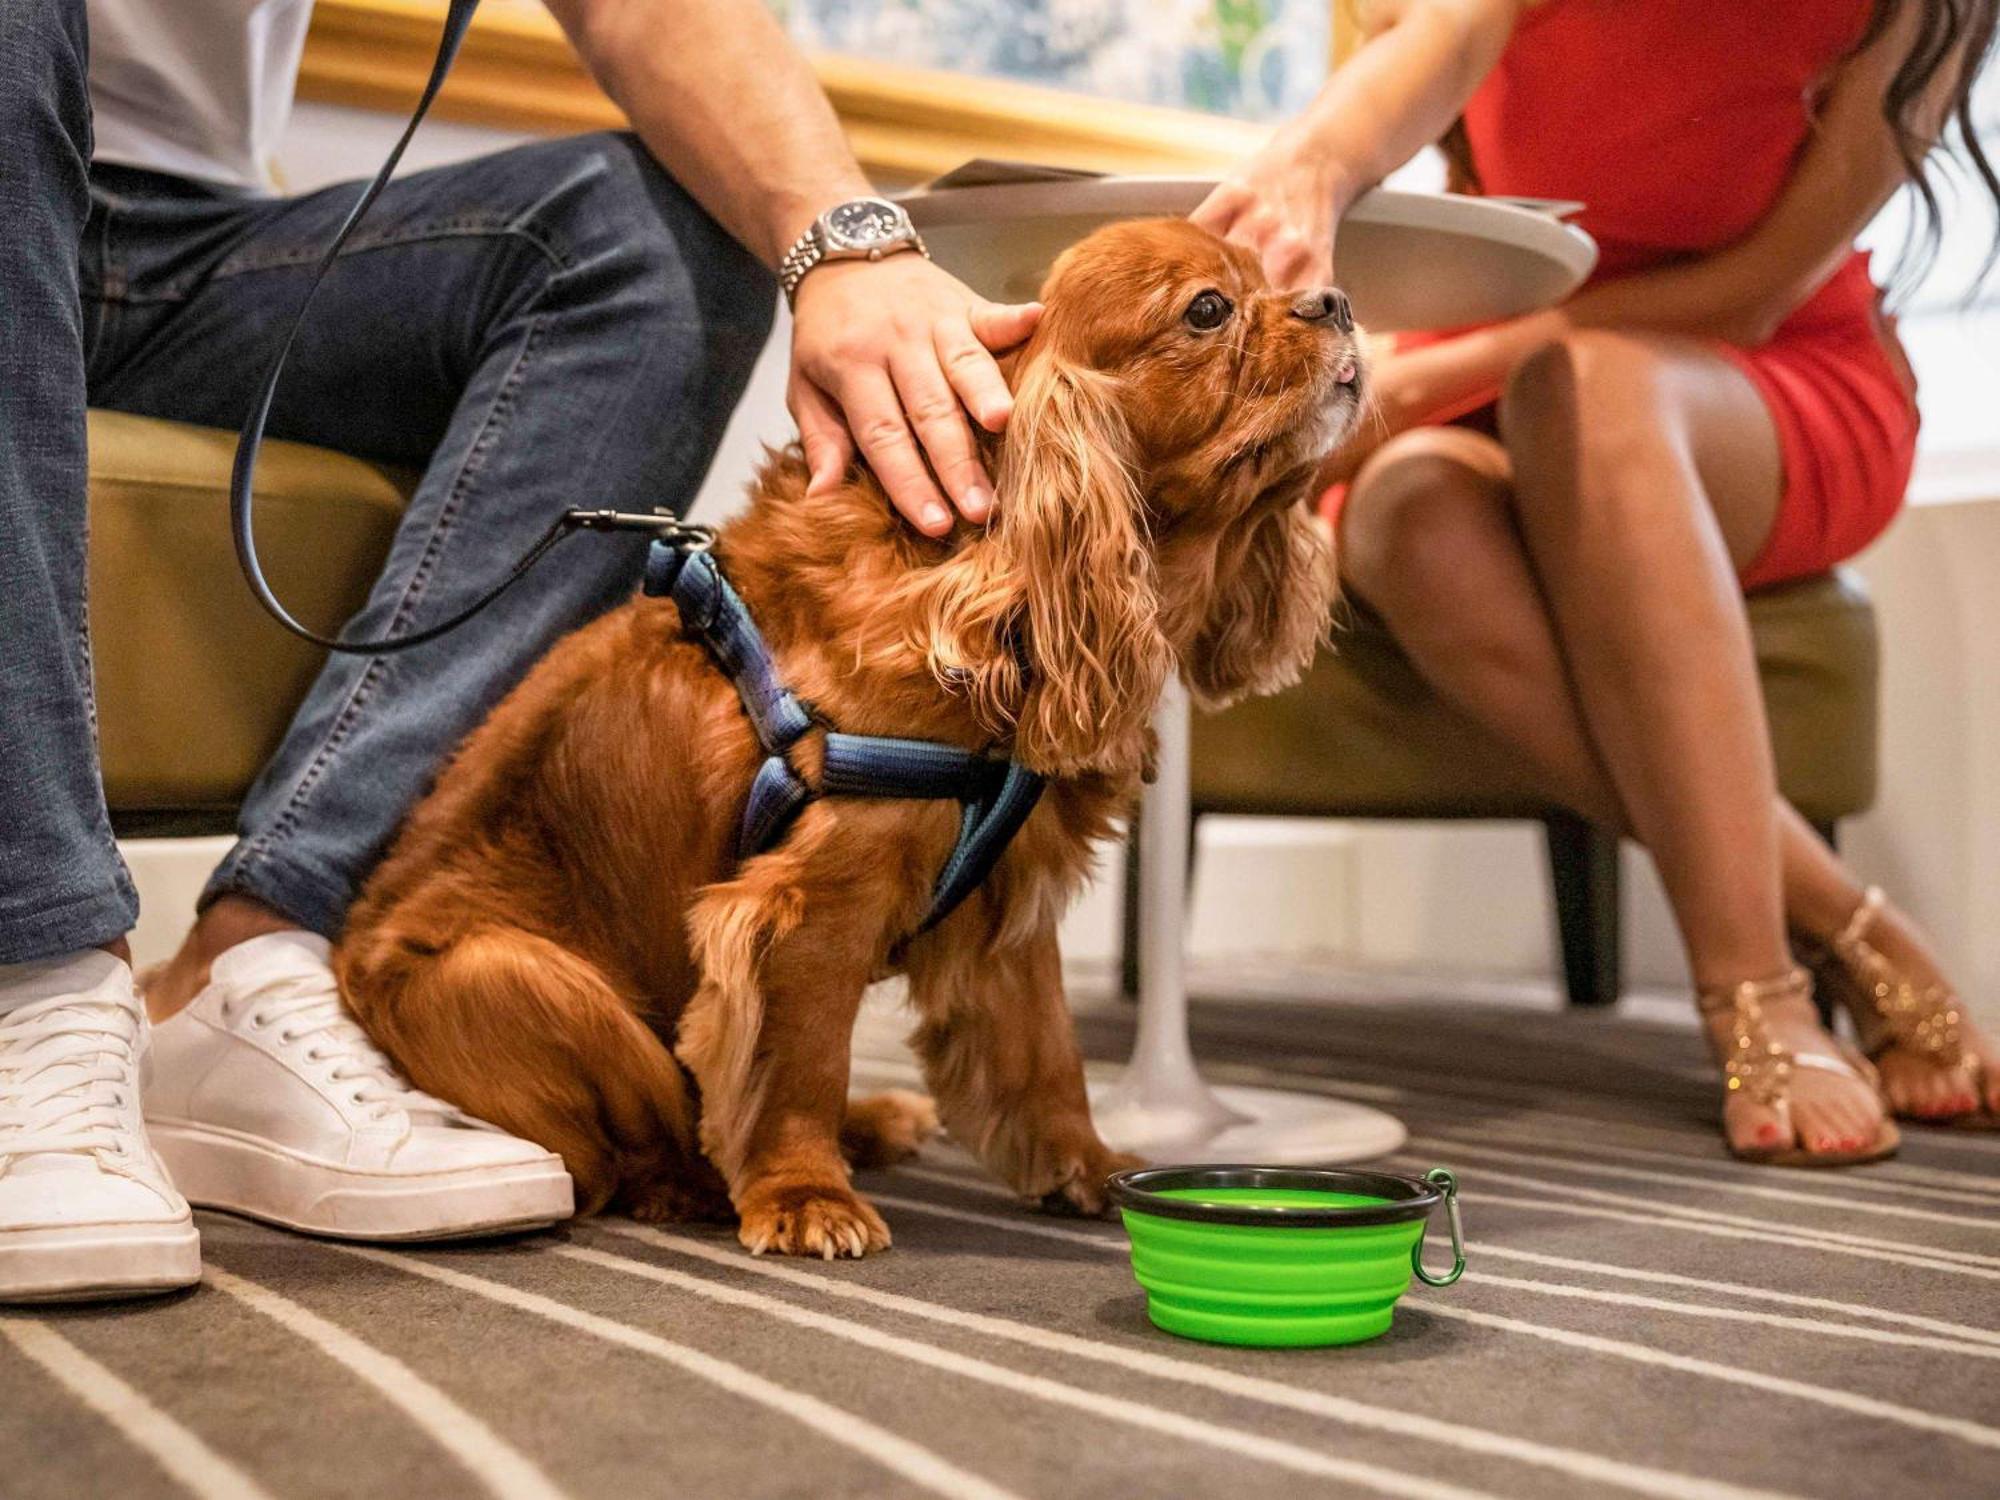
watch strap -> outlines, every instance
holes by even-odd
[[[778,270],[779,280],[788,306],[794,303],[797,289],[807,273],[826,262],[841,260],[879,260],[904,250],[912,250],[929,260],[930,253],[920,234],[910,225],[907,235],[870,250],[827,251],[823,214],[806,228],[781,259]]]

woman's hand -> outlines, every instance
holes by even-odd
[[[1256,254],[1271,285],[1280,291],[1333,285],[1333,252],[1336,221],[1342,198],[1341,179],[1324,153],[1314,151],[1290,128],[1278,130],[1269,143],[1220,182],[1191,216],[1194,223]]]
[[[800,432],[811,475],[808,494],[823,493],[839,483],[858,447],[900,513],[927,535],[943,535],[953,526],[952,505],[968,522],[985,522],[993,506],[993,486],[982,465],[967,413],[989,432],[1000,432],[1012,411],[1012,395],[993,356],[1026,341],[1041,315],[1040,304],[991,304],[921,256],[905,252],[877,262],[837,262],[816,268],[798,285],[787,404]]]

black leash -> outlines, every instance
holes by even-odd
[[[378,172],[357,199],[321,257],[243,426],[233,464],[230,491],[231,529],[240,568],[257,602],[280,624],[299,637],[335,652],[380,655],[409,650],[443,637],[489,607],[568,535],[578,531],[645,531],[671,546],[705,545],[708,529],[684,524],[670,514],[571,509],[558,518],[493,587],[448,619],[413,633],[367,642],[319,634],[297,621],[278,600],[261,568],[254,541],[253,483],[257,459],[280,377],[313,299],[349,237],[388,184],[450,70],[477,9],[480,0],[451,0],[431,75],[409,121]]]

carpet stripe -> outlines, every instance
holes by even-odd
[[[919,1487],[952,1500],[1023,1500],[1015,1494],[949,1462],[933,1451],[878,1426],[853,1411],[841,1408],[700,1351],[537,1294],[392,1252],[356,1245],[327,1243],[326,1248],[443,1284],[645,1354],[791,1419],[895,1473]]]
[[[1640,1465],[1322,1393],[1179,1358],[1088,1339],[995,1316],[975,1313],[809,1272],[764,1259],[752,1260],[687,1238],[640,1226],[602,1223],[598,1229],[729,1270],[756,1275],[950,1327],[1121,1368],[1134,1373],[1289,1409],[1319,1418],[1446,1446],[1484,1457],[1505,1459],[1666,1500],[1735,1500],[1772,1494]],[[1071,1230],[1067,1236],[1100,1246],[1108,1243]],[[945,1215],[989,1221],[987,1217],[947,1210]]]
[[[1790,1251],[1814,1251],[1907,1266],[1931,1272],[2000,1281],[2000,1272],[1934,1260],[1922,1255],[1862,1248],[1813,1239],[1800,1232],[1747,1229],[1629,1210],[1600,1207],[1593,1204],[1492,1193],[1482,1189],[1475,1194],[1461,1193],[1466,1202],[1596,1219],[1778,1246]]]
[[[1945,1417],[1863,1395],[1681,1355],[1646,1346],[1507,1317],[1442,1306],[1426,1298],[1406,1298],[1405,1303],[1443,1317],[1500,1328],[1564,1344],[1801,1399],[1961,1439],[1979,1446],[2000,1448],[2000,1430],[1963,1419]],[[874,1201],[914,1211],[967,1220],[1015,1230],[1023,1227],[998,1214],[939,1208],[923,1202],[877,1194]],[[1125,1255],[1125,1246],[1119,1241],[1072,1231],[1069,1237],[1107,1253]]]
[[[1595,1157],[1604,1156],[1701,1168],[1712,1175],[1669,1179],[1731,1191],[1756,1188],[1756,1195],[1866,1212],[1899,1212],[1908,1206],[1855,1205],[1850,1198],[1794,1192],[1769,1186],[1774,1170],[1711,1156],[1619,1145],[1592,1138],[1586,1143],[1545,1133],[1481,1124],[1479,1140],[1543,1148],[1534,1158],[1543,1161],[1546,1151],[1573,1153],[1587,1149],[1592,1166]],[[2000,1210],[1993,1188],[1982,1191],[1934,1186],[1915,1178],[1907,1180],[1892,1176],[1893,1165],[1886,1163],[1839,1174],[1842,1195],[1856,1192],[1926,1198],[1935,1202],[1967,1204]],[[2000,1218],[1989,1217],[1945,1216],[1942,1222],[1969,1223],[1990,1230],[2000,1230]],[[1430,1130],[1430,1138],[1457,1142],[1462,1136]],[[1962,1180],[1963,1174],[1944,1174]],[[1920,1210],[1911,1216],[1925,1217]]]
[[[500,1500],[563,1500],[564,1493],[536,1465],[482,1421],[400,1361],[272,1289],[216,1266],[211,1255],[204,1267],[204,1281],[300,1337],[375,1389]]]
[[[1481,1259],[1498,1258],[1606,1277],[1636,1280],[1843,1314],[1850,1317],[1891,1322],[1935,1333],[1956,1341],[1981,1343],[2000,1347],[2000,1331],[1882,1308],[1743,1284],[1538,1253],[1481,1241],[1478,1246]]]
[[[1769,1394],[1790,1397],[1956,1439],[1984,1448],[2000,1449],[2000,1429],[1966,1419],[1945,1416],[1851,1392],[1736,1367],[1634,1343],[1459,1307],[1445,1306],[1419,1296],[1405,1301],[1430,1315],[1532,1337],[1586,1351],[1738,1385]]]
[[[1825,1320],[1722,1307],[1500,1275],[1481,1269],[1473,1275],[1477,1285],[1519,1290],[1531,1293],[1665,1312],[1705,1319],[1749,1323],[1794,1331],[1979,1358],[2000,1359],[2000,1343],[1985,1343],[1836,1323]],[[1483,1259],[1491,1250],[1483,1243],[1476,1248]]]
[[[1849,1214],[1873,1214],[1976,1229],[1991,1233],[2000,1231],[2000,1217],[1957,1214],[1896,1204],[1874,1203],[1754,1183],[1619,1165],[1573,1156],[1555,1156],[1546,1151],[1526,1152],[1488,1145],[1452,1134],[1411,1135],[1410,1147],[1516,1162],[1630,1181],[1689,1186],[1709,1191],[1733,1193],[1788,1204],[1796,1204]],[[1931,1252],[1959,1254],[1971,1252]]]
[[[199,1437],[150,1402],[141,1393],[44,1322],[24,1318],[0,1317],[0,1332],[26,1357],[39,1365],[88,1408],[110,1423],[126,1441],[149,1455],[172,1479],[201,1500],[271,1500],[268,1492]]]
[[[1480,1168],[1480,1179],[1563,1194],[1585,1202],[1644,1210],[1667,1219],[1782,1234],[1788,1243],[1893,1254],[1913,1258],[1909,1263],[1925,1265],[1928,1269],[2000,1279],[2000,1257],[1871,1236],[1862,1236],[1798,1225],[1787,1221],[1710,1211],[1491,1168]],[[1399,1152],[1396,1158],[1408,1162],[1430,1159]],[[1467,1193],[1466,1202],[1478,1201]],[[1480,1154],[1467,1148],[1466,1155]]]

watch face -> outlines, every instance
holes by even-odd
[[[863,250],[903,237],[908,220],[896,205],[877,199],[858,199],[838,205],[826,213],[825,222],[828,238],[835,248]]]

